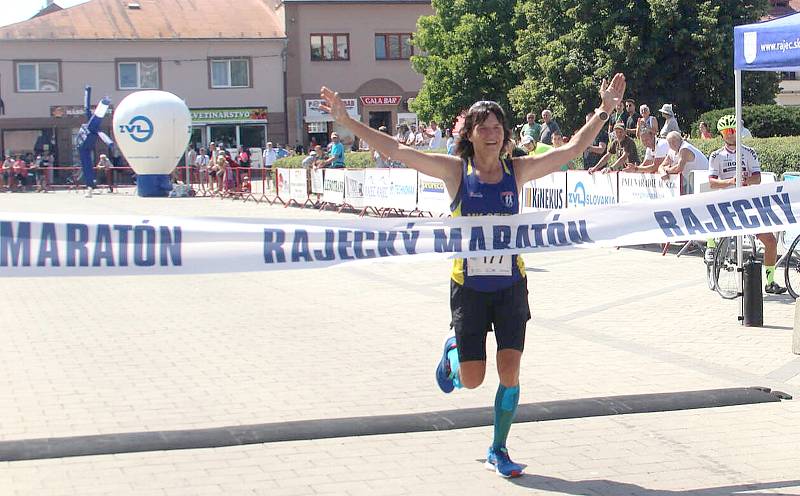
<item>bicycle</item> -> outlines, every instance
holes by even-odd
[[[737,260],[737,237],[726,237],[720,239],[714,249],[713,261],[706,260],[706,272],[709,289],[714,290],[724,299],[733,299],[740,296],[740,277]],[[758,250],[755,237],[751,235],[742,236],[743,260],[747,261],[755,258]],[[798,263],[797,286],[800,290],[800,253],[798,253]]]
[[[796,300],[800,295],[800,235],[797,234],[783,258],[786,262],[785,267],[785,281],[789,294]]]

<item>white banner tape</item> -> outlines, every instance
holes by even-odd
[[[781,231],[797,223],[796,213],[800,211],[800,181],[760,185],[660,200],[577,209],[542,211],[511,216],[486,216],[445,219],[399,219],[279,220],[106,216],[0,213],[0,277],[221,273],[323,267],[357,260],[428,254],[455,257],[534,252],[559,249],[619,246]]]

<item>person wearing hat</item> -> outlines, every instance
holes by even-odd
[[[658,110],[665,119],[665,124],[661,129],[659,133],[659,137],[665,139],[668,133],[672,131],[680,132],[679,126],[674,113],[673,109],[672,104],[665,104]]]
[[[266,143],[266,146],[262,153],[263,155],[263,163],[265,169],[271,169],[278,158],[277,154],[277,150],[273,147],[273,143],[271,141]]]
[[[98,175],[103,174],[106,179],[108,190],[109,192],[113,192],[113,178],[112,165],[106,154],[100,154],[98,162],[96,166],[98,170]]]
[[[317,158],[317,152],[312,150],[307,157],[304,158],[301,164],[302,168],[306,169],[313,168],[315,162]]]
[[[600,159],[595,166],[591,167],[588,172],[593,173],[605,169],[604,174],[616,170],[633,170],[639,165],[640,161],[635,143],[627,134],[626,125],[621,122],[617,122],[614,126],[613,130],[616,139],[612,141],[604,155]],[[617,158],[611,166],[605,167],[609,160],[613,154],[617,154]]]
[[[327,168],[345,168],[345,162],[344,155],[345,151],[343,145],[340,141],[338,133],[334,132],[330,134],[332,143],[330,149],[330,156],[324,163]]]

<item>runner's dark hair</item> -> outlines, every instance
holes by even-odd
[[[511,132],[503,110],[495,101],[479,101],[472,105],[465,115],[464,123],[459,132],[459,138],[456,142],[455,153],[466,161],[474,156],[474,149],[473,145],[469,139],[475,126],[485,122],[489,115],[494,115],[500,123],[503,128],[503,145],[501,149],[501,154],[505,151],[511,136]]]

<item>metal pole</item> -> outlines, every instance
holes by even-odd
[[[741,70],[734,70],[735,82],[735,107],[736,129],[736,151],[735,155],[736,165],[736,187],[739,188],[743,185],[742,175],[741,146],[741,134],[742,92]],[[740,294],[743,295],[744,288],[743,279],[743,236],[737,236],[736,250],[738,279],[737,280]],[[744,298],[741,299],[741,320],[744,325]]]

